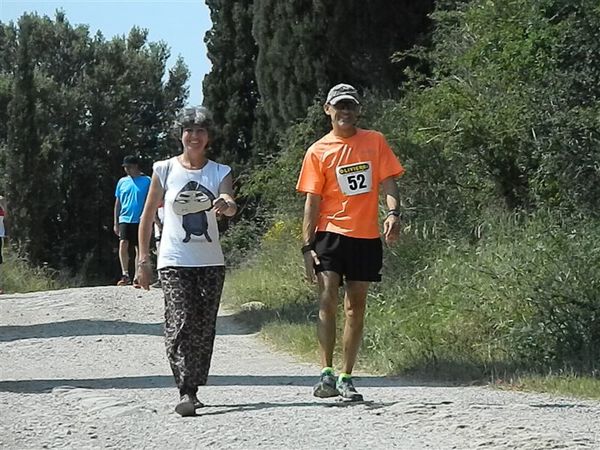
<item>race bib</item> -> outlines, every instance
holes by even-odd
[[[361,162],[337,167],[336,172],[339,187],[343,194],[347,196],[351,196],[371,192],[372,186],[372,170],[371,161],[366,162]]]

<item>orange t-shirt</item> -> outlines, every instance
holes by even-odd
[[[306,153],[297,185],[297,191],[321,195],[320,212],[316,231],[327,231],[357,238],[376,238],[380,237],[378,220],[379,185],[385,178],[402,176],[404,169],[390,148],[382,134],[377,131],[358,129],[356,134],[348,138],[336,136],[331,132],[313,144]]]

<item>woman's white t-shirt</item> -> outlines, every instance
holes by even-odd
[[[220,266],[224,265],[224,258],[220,244],[216,216],[212,208],[213,200],[218,197],[220,184],[231,171],[231,167],[209,160],[202,169],[188,170],[181,165],[176,156],[168,160],[156,162],[153,169],[165,191],[163,228],[157,265],[158,269],[171,266],[178,267],[191,267]]]

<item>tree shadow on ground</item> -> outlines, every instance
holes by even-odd
[[[0,381],[0,391],[20,393],[40,393],[49,392],[54,388],[67,386],[94,389],[136,389],[175,388],[173,377],[169,375],[153,375],[149,376],[117,377],[83,379],[45,379],[23,380],[10,380]],[[272,375],[210,375],[208,382],[208,386],[298,386],[312,388],[316,380],[316,376]],[[362,388],[391,388],[417,386],[444,387],[456,386],[455,384],[410,382],[399,378],[376,376],[355,376],[355,383]]]
[[[148,335],[163,336],[163,327],[162,323],[142,323],[114,320],[77,319],[73,320],[28,325],[4,326],[0,326],[0,342],[5,342],[25,339],[38,338],[48,338],[72,336],[117,335]]]
[[[362,407],[368,409],[376,409],[393,406],[399,402],[378,402],[370,400],[358,401],[343,401],[338,398],[333,399],[308,401],[306,402],[297,402],[285,403],[265,402],[238,404],[207,404],[196,412],[196,417],[219,415],[235,412],[243,412],[285,407],[314,407],[316,406],[328,408],[353,407]],[[214,411],[213,408],[220,408]]]
[[[239,310],[235,312],[235,319],[239,321],[246,327],[254,332],[258,332],[266,324],[271,322],[282,321],[294,324],[315,324],[318,313],[318,306],[313,302],[309,303],[296,303],[283,305],[278,308],[271,308],[265,307],[246,310]]]
[[[42,339],[59,337],[80,336],[111,335],[139,335],[164,336],[163,322],[153,323],[144,323],[115,320],[76,319],[71,320],[29,325],[22,325],[0,326],[0,342],[8,342],[26,339]],[[238,319],[236,314],[220,315],[217,321],[217,335],[239,335],[252,334],[254,331],[242,321]]]

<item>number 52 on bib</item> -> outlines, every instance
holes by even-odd
[[[372,166],[370,161],[336,167],[336,172],[338,184],[343,194],[347,196],[351,196],[371,192],[372,186]]]

